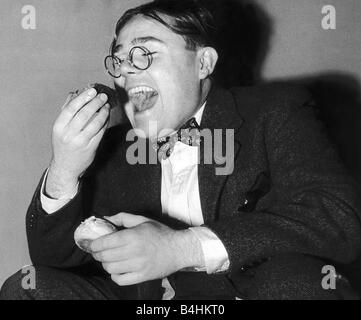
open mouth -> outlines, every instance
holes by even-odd
[[[153,88],[145,86],[141,86],[130,89],[128,92],[128,95],[130,100],[133,104],[136,112],[140,112],[151,109],[155,104],[158,98],[158,92],[153,89]]]

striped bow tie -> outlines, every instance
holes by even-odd
[[[159,162],[162,158],[164,160],[168,158],[171,154],[177,141],[179,141],[187,145],[192,146],[200,146],[200,127],[195,119],[196,118],[192,118],[186,122],[178,131],[168,136],[160,138],[153,144],[153,148],[158,152],[158,156]]]

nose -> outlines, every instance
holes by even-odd
[[[139,70],[135,68],[129,60],[124,60],[120,67],[120,73],[122,77],[125,77],[130,74],[134,74],[138,72],[139,72]]]

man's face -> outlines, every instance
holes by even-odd
[[[116,85],[122,87],[128,92],[129,100],[125,107],[126,113],[133,127],[142,130],[149,137],[149,121],[156,121],[158,132],[165,129],[169,129],[168,133],[177,129],[194,114],[199,106],[201,97],[199,70],[199,59],[196,51],[186,50],[186,43],[182,36],[176,34],[157,21],[141,16],[136,16],[123,27],[118,36],[116,46],[116,56],[125,59],[130,51],[134,46],[146,47],[152,54],[153,62],[147,70],[141,71],[131,66],[128,62],[124,62],[121,67],[122,77],[114,80]],[[151,138],[155,134],[150,134]]]

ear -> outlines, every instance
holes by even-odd
[[[208,78],[213,72],[215,68],[216,64],[218,60],[218,54],[216,50],[214,48],[210,47],[204,47],[200,49],[199,50],[198,54],[199,58],[199,76],[200,80],[202,80]]]

